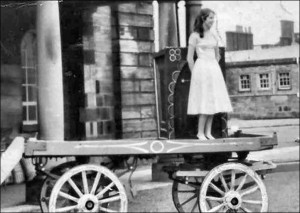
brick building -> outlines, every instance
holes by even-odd
[[[294,118],[299,117],[299,43],[295,43],[290,46],[280,46],[267,49],[260,49],[226,52],[226,74],[228,90],[233,104],[234,112],[229,116],[245,119],[280,118]]]
[[[90,2],[83,4],[79,2],[72,3],[62,2],[59,5],[60,15],[63,84],[64,126],[64,139],[92,139],[122,137],[144,137],[155,136],[155,104],[153,80],[152,55],[154,50],[153,15],[152,2],[119,3],[119,4],[104,5],[98,2]],[[16,7],[1,7],[1,126],[2,130],[14,129],[18,132],[38,132],[39,128],[38,94],[37,59],[37,32],[36,25],[37,9],[36,4],[19,7],[16,1]]]
[[[48,140],[97,140],[102,139],[157,137],[153,64],[154,41],[153,18],[153,6],[151,1],[145,2],[132,2],[74,1],[63,1],[59,2],[51,1],[25,3],[21,1],[1,1],[1,151],[4,151],[15,137],[22,134],[31,135],[38,133],[38,138]],[[30,160],[22,159],[4,184],[19,183],[31,178],[27,168],[23,174],[24,165],[32,167]],[[18,193],[22,198],[24,191],[24,187],[20,187]],[[1,188],[1,193],[8,188]]]

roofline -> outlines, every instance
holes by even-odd
[[[229,62],[225,64],[226,68],[247,67],[262,66],[279,65],[294,64],[298,64],[299,58],[295,57],[292,58],[276,59],[258,60],[252,61]]]

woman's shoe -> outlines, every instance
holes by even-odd
[[[209,140],[211,140],[216,139],[211,135],[206,135],[205,137]]]
[[[206,135],[197,135],[198,139],[202,141],[202,140],[206,140],[208,139],[204,136]]]

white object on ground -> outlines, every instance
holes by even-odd
[[[1,159],[1,184],[3,183],[6,178],[7,178],[14,168],[18,163],[21,159],[24,152],[24,143],[25,141],[23,137],[16,137],[9,146],[3,154],[2,152]]]

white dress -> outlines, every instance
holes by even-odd
[[[195,47],[198,59],[196,60],[192,71],[190,88],[189,92],[188,107],[187,114],[213,114],[221,112],[233,112],[232,108],[224,78],[216,57],[215,50],[218,44],[217,38],[211,32],[207,32],[204,36],[204,38],[200,38],[199,33],[193,32],[189,38],[189,44]]]

